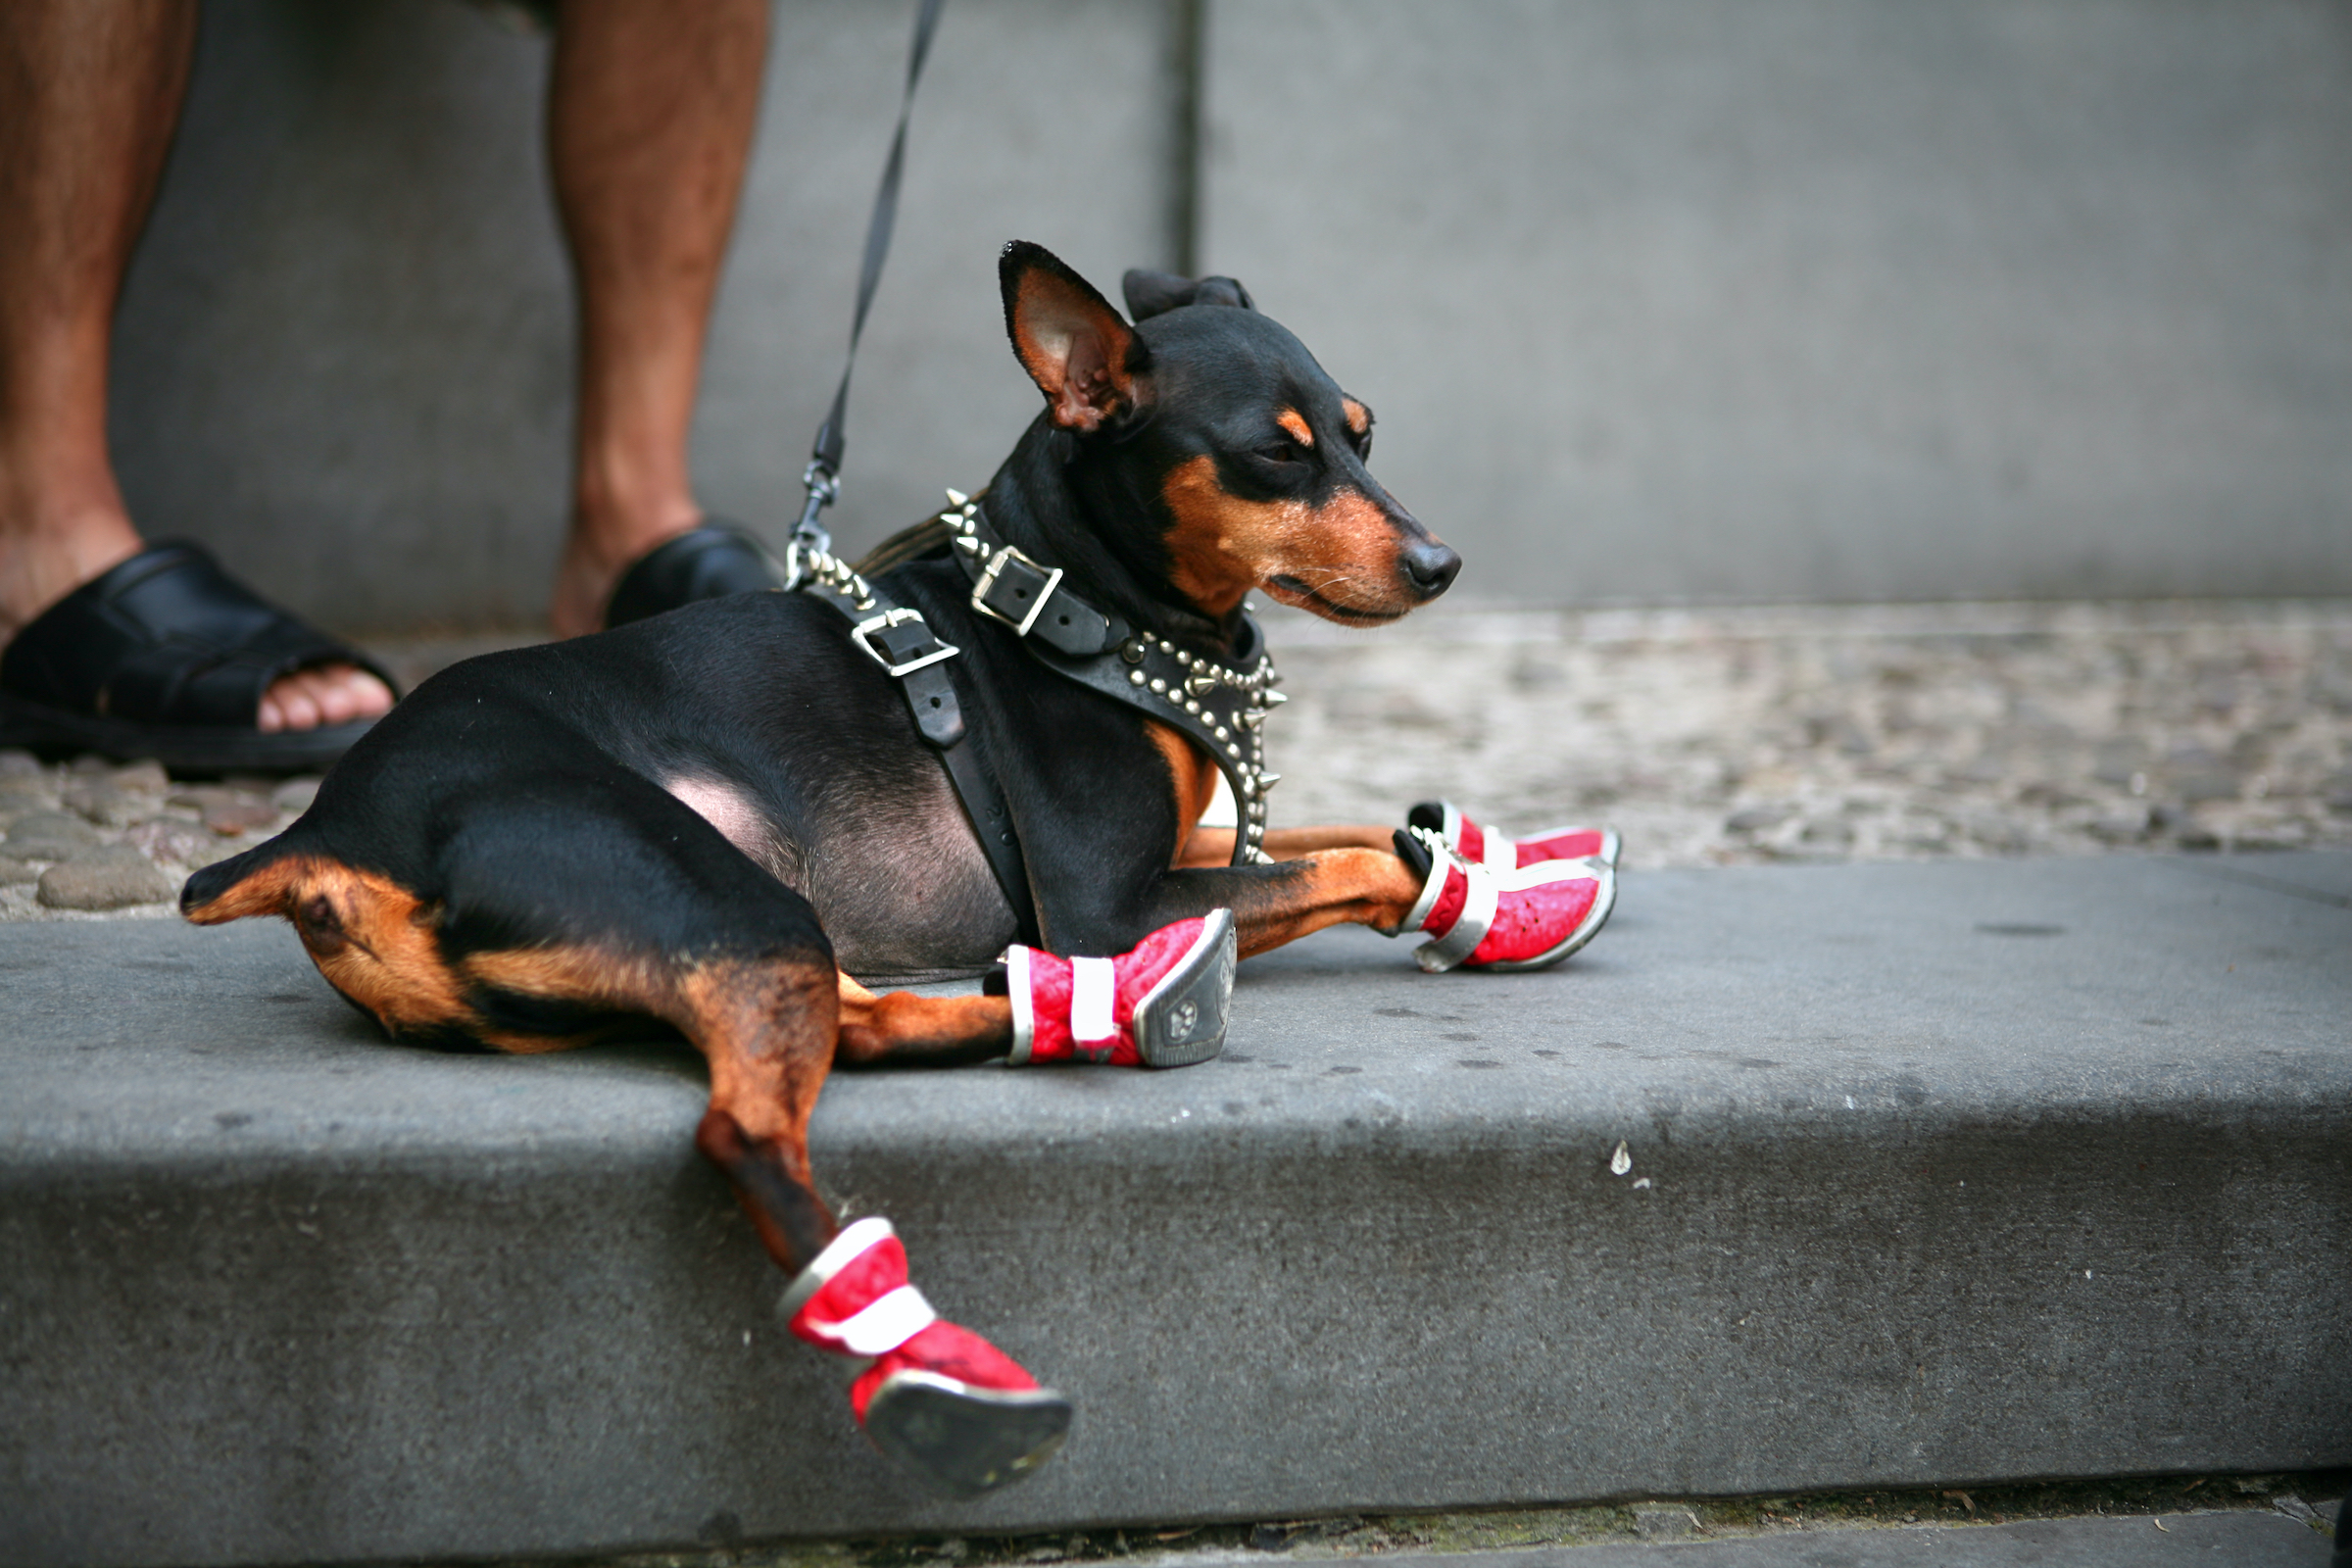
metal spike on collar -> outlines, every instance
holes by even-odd
[[[963,493],[953,487],[946,487],[945,496],[951,508],[964,508],[968,503],[969,498]]]

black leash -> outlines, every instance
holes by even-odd
[[[918,610],[898,605],[834,556],[819,514],[837,498],[845,447],[846,410],[855,360],[892,238],[903,176],[912,101],[936,28],[944,0],[919,0],[896,130],[870,215],[845,368],[803,477],[808,493],[786,555],[786,591],[802,591],[829,606],[851,622],[850,640],[898,682],[922,739],[937,751],[1014,915],[1020,938],[1034,943],[1041,936],[1024,859],[1003,792],[977,753],[945,662],[960,651],[937,639]]]
[[[830,535],[818,520],[821,511],[837,498],[845,445],[846,408],[857,352],[892,239],[905,163],[906,144],[913,98],[932,41],[944,0],[920,0],[912,37],[897,126],[870,216],[845,367],[828,414],[821,424],[803,479],[808,492],[787,560],[789,586],[799,587],[800,571],[797,556],[804,551],[830,553]]]

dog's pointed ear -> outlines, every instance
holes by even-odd
[[[1051,417],[1057,426],[1086,434],[1143,402],[1149,352],[1127,322],[1095,288],[1045,248],[1023,240],[1007,244],[1000,260],[1000,277],[1008,335],[1017,357],[1046,396]]]
[[[1253,301],[1240,281],[1223,275],[1193,279],[1170,273],[1134,268],[1123,274],[1122,289],[1131,316],[1137,322],[1185,305],[1213,305],[1254,310]]]

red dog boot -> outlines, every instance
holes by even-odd
[[[1517,841],[1466,817],[1452,802],[1440,800],[1420,803],[1408,811],[1408,828],[1430,828],[1466,858],[1501,872],[1556,859],[1595,859],[1615,868],[1622,844],[1615,829],[1558,826]]]
[[[1466,858],[1427,827],[1397,834],[1397,853],[1411,866],[1428,861],[1423,892],[1397,930],[1422,930],[1434,938],[1414,953],[1422,969],[1434,973],[1459,966],[1506,971],[1542,968],[1561,960],[1587,944],[1605,922],[1614,905],[1614,868],[1598,860],[1556,860],[1499,872]]]
[[[1216,1056],[1223,1044],[1236,961],[1235,926],[1230,910],[1221,908],[1160,928],[1129,953],[1114,958],[1064,958],[1017,944],[1006,950],[1006,981],[1013,1013],[1012,1064],[1072,1061],[1161,1067],[1188,1065]]]
[[[822,1349],[867,1362],[851,1387],[852,1410],[868,1437],[885,1454],[924,1479],[957,1494],[974,1495],[1025,1477],[1059,1448],[1073,1414],[1066,1398],[1039,1386],[1019,1365],[977,1335],[943,1320],[908,1280],[906,1253],[889,1221],[870,1216],[849,1225],[791,1284],[780,1309],[792,1333]]]

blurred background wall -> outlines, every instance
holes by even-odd
[[[2352,4],[2314,0],[952,0],[916,114],[900,233],[859,366],[839,537],[859,547],[983,481],[1037,407],[1002,337],[993,257],[1014,235],[1047,243],[1111,293],[1130,264],[1233,272],[1381,416],[1376,471],[1467,559],[1461,599],[1532,603],[2352,594]],[[114,439],[134,511],[150,534],[207,538],[255,583],[333,627],[362,632],[515,628],[538,621],[564,519],[570,306],[539,142],[547,44],[447,0],[212,0],[182,135],[125,296],[116,351]],[[840,364],[866,205],[894,114],[911,3],[781,0],[763,124],[714,334],[695,453],[705,504],[779,535],[798,512],[801,463]]]

